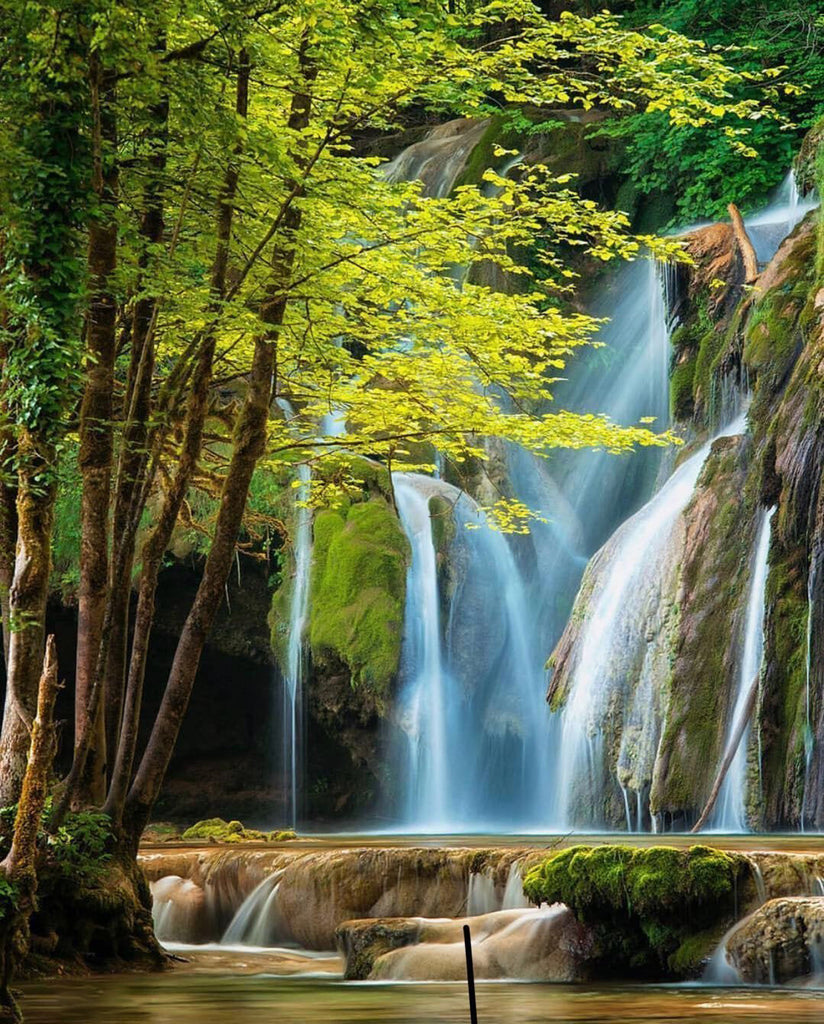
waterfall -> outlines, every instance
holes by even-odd
[[[282,917],[278,903],[279,882],[283,872],[277,871],[260,882],[239,907],[220,940],[222,945],[246,945],[254,947],[269,947],[290,942],[290,934],[287,926]]]
[[[713,821],[713,827],[724,832],[747,832],[747,821],[745,808],[748,727],[740,733],[742,716],[752,714],[752,691],[760,675],[763,656],[765,603],[771,523],[775,508],[764,513],[758,535],[747,599],[743,649],[738,671],[737,690],[734,707],[730,719],[724,757],[729,756],[731,744],[738,739],[737,748],[722,785]]]
[[[301,463],[298,468],[298,478],[300,485],[297,490],[295,552],[295,571],[290,607],[286,673],[284,692],[284,763],[288,765],[289,791],[288,822],[293,826],[297,824],[299,793],[299,755],[303,693],[303,672],[304,668],[303,635],[307,619],[312,546],[312,514],[306,503],[309,497],[310,470],[308,465]]]
[[[407,578],[407,600],[392,764],[400,765],[398,807],[403,825],[436,832],[465,828],[540,828],[545,824],[551,795],[550,720],[544,699],[543,648],[528,591],[505,536],[489,528],[481,512],[468,497],[447,483],[415,474],[393,474],[399,517],[412,547],[412,559]],[[436,494],[450,503],[456,532],[449,551],[449,563],[460,572],[450,595],[441,594],[429,502]]]
[[[407,147],[394,159],[382,167],[382,173],[387,180],[393,182],[417,180],[423,183],[423,194],[431,197],[442,198],[449,195],[463,170],[469,157],[489,126],[489,120],[458,119],[442,124],[430,130],[422,140]]]
[[[436,560],[429,509],[429,493],[417,485],[412,474],[393,474],[393,482],[399,518],[410,543],[412,555],[407,581],[401,687],[399,699],[402,727],[408,739],[408,752],[403,780],[407,788],[403,801],[403,817],[411,821],[420,821],[422,814],[433,827],[448,827],[448,797],[447,698],[450,688],[447,682],[442,650]]]
[[[801,199],[795,180],[794,172],[790,171],[765,209],[748,216],[745,220],[746,229],[755,249],[759,263],[766,264],[776,253],[781,243],[804,217],[809,212],[818,206],[818,200],[811,196]]]
[[[287,823],[296,826],[299,811],[300,751],[302,728],[302,718],[304,662],[303,639],[308,616],[312,543],[312,511],[307,505],[310,491],[311,472],[307,463],[300,463],[297,468],[298,484],[295,503],[295,527],[293,545],[294,571],[290,596],[288,629],[285,666],[283,667],[282,750],[284,773],[289,781],[285,810]],[[294,419],[294,411],[287,399],[279,398],[278,403],[288,420]]]
[[[628,680],[641,636],[647,631],[643,608],[649,599],[649,588],[658,577],[660,566],[675,524],[689,501],[709,450],[706,444],[679,468],[656,495],[622,527],[610,543],[608,570],[599,590],[591,596],[584,623],[576,644],[577,659],[571,674],[562,719],[561,740],[558,751],[559,792],[559,820],[568,824],[576,820],[576,793],[582,782],[593,804],[603,785],[602,751],[598,749],[602,722],[612,706],[626,701],[622,690]],[[630,813],[627,799],[626,812],[629,826]]]

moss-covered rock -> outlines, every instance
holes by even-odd
[[[562,903],[571,908],[580,922],[592,930],[598,947],[596,971],[601,975],[666,979],[692,977],[737,914],[736,895],[739,882],[747,876],[751,868],[744,857],[699,845],[680,850],[670,847],[635,848],[626,846],[574,847],[556,854],[529,871],[524,882],[524,892],[534,903]]]
[[[332,658],[348,666],[352,687],[368,689],[379,701],[385,698],[397,673],[400,657],[409,546],[395,512],[385,499],[377,498],[354,504],[344,511],[322,511],[315,516],[309,636],[314,664],[321,667]]]
[[[721,759],[728,719],[735,701],[735,684],[742,610],[746,595],[757,510],[757,499],[747,488],[748,447],[739,437],[717,440],[705,464],[692,500],[685,513],[685,534],[680,574],[678,631],[674,637],[667,723],[659,748],[650,802],[651,810],[662,826],[690,827],[698,817],[708,797]]]
[[[186,842],[209,842],[232,843],[255,842],[280,842],[296,838],[296,833],[291,830],[277,830],[266,832],[245,827],[239,820],[227,821],[221,818],[211,818],[198,822],[182,832],[179,838]]]

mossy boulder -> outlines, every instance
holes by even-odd
[[[180,839],[187,842],[198,842],[202,841],[228,843],[259,842],[279,842],[296,838],[296,833],[290,830],[277,830],[266,832],[245,827],[239,820],[227,821],[221,818],[211,818],[198,822],[181,833]]]
[[[341,511],[322,511],[315,516],[309,635],[313,661],[317,669],[331,660],[342,663],[348,668],[352,687],[366,689],[380,701],[385,698],[398,671],[401,647],[409,546],[398,519],[387,500],[377,496]]]
[[[693,976],[738,913],[737,890],[751,869],[745,857],[703,846],[680,849],[669,847],[638,848],[608,845],[596,847],[576,846],[552,856],[529,871],[524,882],[524,893],[535,903],[563,903],[573,911],[580,922],[592,930],[597,944],[596,971],[600,976],[676,979]]]

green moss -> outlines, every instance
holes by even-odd
[[[385,696],[397,672],[401,646],[407,564],[409,556],[408,543],[395,513],[384,499],[375,497],[340,511],[322,511],[315,516],[309,636],[313,659],[320,664],[331,656],[349,667],[353,687],[366,687],[379,699]]]
[[[760,409],[770,402],[775,393],[784,383],[807,339],[810,327],[815,318],[813,300],[815,291],[816,271],[814,255],[816,236],[809,226],[803,224],[796,231],[791,249],[782,263],[779,281],[764,294],[757,297],[748,322],[744,339],[743,356],[745,363],[758,375],[758,399],[755,411],[757,419]]]
[[[737,441],[718,442],[705,463],[694,498],[685,515],[691,535],[704,536],[701,544],[686,546],[690,554],[681,567],[680,591],[683,596],[678,631],[673,644],[674,656],[667,721],[660,745],[659,759],[667,768],[658,774],[650,799],[653,812],[697,816],[704,807],[719,762],[735,664],[738,635],[735,625],[748,578],[757,498],[746,486],[746,470]],[[702,523],[708,518],[712,528],[704,533]]]
[[[456,182],[456,188],[465,185],[481,185],[484,172],[491,168],[499,168],[506,158],[495,157],[495,148],[500,147],[509,149],[518,148],[523,144],[523,136],[502,116],[494,116],[467,160],[464,169]]]
[[[691,419],[694,411],[694,382],[697,363],[697,357],[693,355],[678,363],[672,373],[670,381],[670,396],[671,414],[674,419],[682,422]]]
[[[247,828],[238,820],[229,821],[219,818],[212,818],[203,820],[190,827],[183,832],[180,838],[185,841],[192,842],[200,841],[233,843],[250,842],[278,842],[295,838],[297,834],[290,830],[279,830],[268,832]]]
[[[610,845],[597,847],[576,846],[554,855],[530,870],[524,882],[524,892],[534,903],[565,903],[595,934],[602,968],[610,973],[645,977],[674,978],[688,976],[711,951],[715,935],[737,915],[736,896],[739,879],[749,871],[749,864],[742,856],[702,846],[679,849],[671,847],[636,848]]]
[[[805,554],[803,548],[779,548],[774,552],[767,582],[767,659],[762,700],[762,720],[767,723],[763,745],[763,774],[768,820],[798,820],[802,804],[805,772],[806,710],[806,651],[808,616],[806,585]]]

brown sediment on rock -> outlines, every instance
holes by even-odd
[[[801,896],[770,900],[740,923],[726,939],[726,956],[744,984],[781,984],[798,980],[821,971],[824,946],[824,897]]]
[[[565,906],[506,910],[446,921],[421,918],[400,918],[344,922],[336,931],[338,946],[345,957],[345,977],[349,980],[375,980],[456,981],[465,979],[466,969],[463,928],[467,924],[471,928],[475,976],[480,979],[513,979],[570,983],[583,980],[588,976],[587,964],[593,950],[593,939],[587,928],[580,924]]]
[[[333,950],[338,929],[344,922],[398,918],[462,918],[467,912],[470,876],[482,877],[488,885],[492,911],[501,906],[515,866],[519,878],[548,855],[547,847],[434,849],[394,847],[334,849],[198,849],[150,852],[140,855],[141,866],[157,892],[158,883],[173,876],[174,881],[164,883],[166,896],[180,901],[175,911],[191,932],[165,936],[168,941],[218,941],[243,903],[263,881],[276,878],[278,889],[270,909],[282,931],[278,941],[289,941],[311,950]],[[741,914],[758,905],[762,898],[798,895],[814,891],[817,876],[824,877],[824,853],[754,852],[746,855],[760,882],[743,886],[739,894]]]

